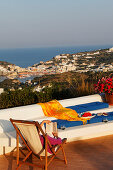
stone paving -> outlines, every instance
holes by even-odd
[[[113,135],[109,135],[109,136],[100,137],[96,138],[78,141],[67,143],[64,148],[66,153],[68,164],[66,165],[62,162],[57,161],[55,160],[49,165],[48,170],[113,170]],[[15,170],[16,168],[16,159],[14,156],[17,154],[15,153],[11,153],[6,155],[0,156],[0,170]],[[36,170],[41,168],[35,168],[28,166],[25,165],[21,167],[20,170]],[[37,163],[37,159],[33,157],[33,162]],[[62,156],[60,153],[59,156]]]

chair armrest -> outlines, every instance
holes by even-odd
[[[63,138],[62,140],[62,144],[66,143],[67,139],[68,138]]]

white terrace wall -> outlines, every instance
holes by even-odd
[[[96,95],[92,95],[80,97],[68,99],[63,100],[59,100],[59,101],[62,105],[63,107],[67,107],[76,105],[88,103],[93,102],[100,101],[101,103],[104,99],[104,94],[100,95],[98,94],[94,94]]]
[[[29,120],[33,120],[44,119],[45,116],[44,116],[41,106],[37,104],[35,104],[31,105],[18,107],[13,108],[5,109],[0,110],[0,133],[7,132],[11,131],[12,130],[12,126],[9,120],[11,118],[16,119]],[[96,95],[83,96],[83,97],[74,98],[62,100],[59,101],[63,106],[64,107],[76,105],[80,104],[93,102],[96,101],[102,101],[102,99],[100,95],[96,94]]]

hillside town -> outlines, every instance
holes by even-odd
[[[34,76],[38,76],[55,74],[67,72],[69,71],[80,72],[80,73],[85,72],[91,71],[95,72],[104,71],[102,72],[112,71],[113,69],[113,64],[111,61],[107,62],[104,59],[104,62],[100,62],[99,60],[104,57],[105,58],[107,56],[112,56],[113,52],[113,46],[112,48],[104,50],[100,50],[89,52],[82,52],[74,54],[61,54],[54,57],[50,60],[45,62],[41,61],[39,62],[41,63],[34,64],[34,65],[27,68],[22,68],[13,64],[0,64],[0,74],[1,76],[5,76],[10,79],[18,78],[22,78]]]

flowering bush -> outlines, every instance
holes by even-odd
[[[95,86],[95,91],[101,93],[103,92],[109,94],[113,94],[113,77],[109,77],[107,78],[103,77],[103,78],[99,80],[97,84],[93,85]]]

